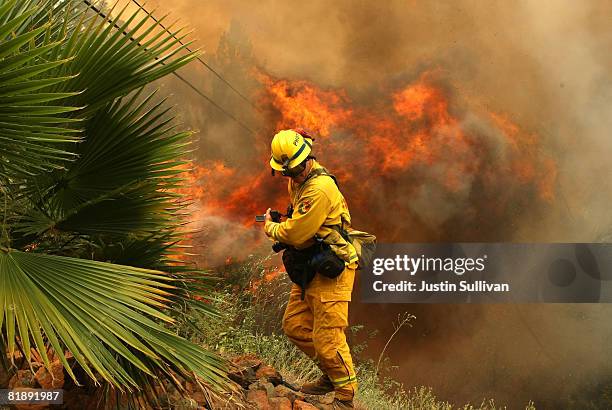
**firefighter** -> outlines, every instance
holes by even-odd
[[[318,237],[330,245],[334,252],[344,263],[344,270],[340,267],[341,274],[333,279],[317,273],[306,287],[293,285],[282,323],[284,332],[291,341],[316,362],[323,374],[317,381],[305,384],[300,389],[305,394],[324,394],[335,391],[334,409],[353,409],[353,399],[357,389],[357,382],[352,359],[344,331],[348,324],[348,310],[358,259],[355,248],[343,237],[341,228],[348,228],[350,224],[350,214],[345,199],[339,190],[334,177],[312,157],[313,138],[303,130],[282,130],[275,135],[271,144],[272,156],[270,163],[272,170],[289,178],[288,189],[293,212],[290,218],[282,222],[274,222],[267,209],[265,221],[265,233],[271,239],[299,250],[309,248]]]

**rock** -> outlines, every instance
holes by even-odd
[[[275,393],[274,386],[269,382],[265,381],[265,379],[261,379],[263,380],[256,381],[256,382],[249,385],[249,390],[261,390],[266,392],[267,396],[272,397],[274,397]]]
[[[258,378],[256,375],[257,369],[261,366],[262,362],[253,355],[245,355],[232,359],[232,362],[235,368],[228,373],[228,377],[233,381],[240,385],[243,388],[247,389],[251,383],[255,382]]]
[[[236,367],[241,368],[252,368],[256,371],[262,363],[256,356],[252,355],[242,355],[244,356],[239,356],[232,359],[231,361]]]
[[[333,406],[330,404],[326,404],[314,401],[314,402],[309,403],[312,404],[316,409],[321,410],[333,410]]]
[[[199,404],[207,403],[206,402],[206,398],[204,394],[200,391],[197,391],[192,394],[191,393],[191,398],[194,400]]]
[[[310,404],[300,400],[296,400],[293,404],[293,410],[316,410],[318,409],[314,406]]]
[[[274,396],[277,397],[286,397],[292,402],[298,399],[303,400],[304,399],[304,395],[302,393],[294,391],[283,385],[279,385],[274,388]]]
[[[272,367],[267,365],[259,367],[256,372],[256,378],[259,379],[265,378],[275,386],[276,386],[282,383],[283,379],[279,372]]]
[[[33,387],[36,381],[34,378],[34,374],[29,370],[19,370],[10,380],[8,385],[9,389],[14,389],[22,387],[28,388]]]
[[[336,395],[332,392],[325,395],[319,396],[318,397],[318,402],[322,403],[323,404],[332,404],[334,400],[335,396]]]
[[[238,370],[236,371],[232,371],[228,372],[228,378],[239,385],[244,389],[248,389],[248,386],[256,380],[255,373],[247,370]]]
[[[40,367],[34,376],[36,380],[42,388],[47,389],[61,389],[64,384],[64,368],[61,362],[59,360],[51,363],[51,372],[44,367]]]
[[[290,400],[286,397],[274,397],[269,399],[269,403],[270,407],[271,410],[292,410],[292,404]]]
[[[269,410],[270,408],[267,395],[265,390],[249,390],[247,394],[247,399],[250,403],[254,404],[255,408],[259,410]]]
[[[335,396],[333,392],[325,395],[309,395],[305,397],[304,401],[310,404],[319,410],[332,410],[333,406],[332,405]]]

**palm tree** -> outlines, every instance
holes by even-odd
[[[188,304],[210,316],[216,312],[193,296],[206,294],[213,280],[203,272],[194,271],[180,259],[185,199],[178,193],[183,181],[182,175],[189,168],[190,133],[178,131],[172,114],[155,92],[145,92],[146,85],[188,63],[198,55],[186,52],[175,38],[185,39],[181,29],[169,35],[148,15],[116,11],[113,21],[101,16],[76,0],[0,0],[0,219],[0,349],[10,355],[19,350],[28,363],[36,357],[49,369],[53,360],[59,360],[75,383],[98,382],[118,391],[141,391],[162,378],[176,382],[196,378],[217,387],[225,383],[224,363],[217,356],[176,335],[164,325],[174,323],[178,306]],[[65,352],[69,352],[89,380],[78,380]]]

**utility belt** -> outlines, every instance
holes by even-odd
[[[315,243],[310,247],[303,249],[299,249],[280,243],[276,243],[272,248],[277,252],[284,249],[282,257],[283,263],[291,281],[301,287],[302,291],[301,299],[304,300],[306,288],[313,279],[317,273],[332,279],[337,277],[345,270],[345,261],[335,254],[329,245],[319,238],[315,237]]]

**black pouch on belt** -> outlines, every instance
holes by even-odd
[[[316,251],[311,255],[310,263],[313,269],[324,276],[332,279],[337,277],[344,271],[345,267],[344,260],[337,256],[333,251],[329,245],[318,239],[316,245],[315,243]]]
[[[305,294],[305,290],[316,274],[316,270],[311,266],[310,261],[312,254],[312,249],[308,248],[303,250],[297,250],[294,248],[288,248],[283,251],[282,259],[286,270],[292,282],[301,287],[302,291],[302,300],[304,300]]]
[[[283,253],[282,259],[286,270],[292,282],[300,286],[302,290],[302,301],[305,296],[305,289],[317,273],[332,279],[338,277],[344,270],[345,266],[344,261],[335,254],[329,245],[318,239],[314,245],[305,249],[297,250],[294,248],[287,248]]]

